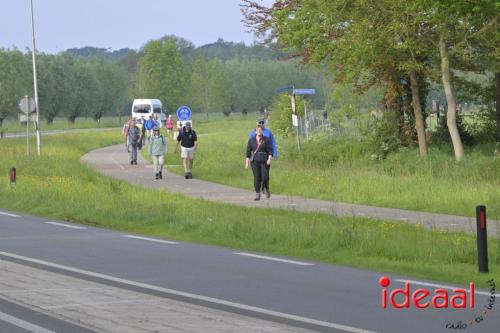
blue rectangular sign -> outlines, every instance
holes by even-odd
[[[314,95],[315,93],[315,89],[294,89],[293,92],[294,94],[299,95]]]

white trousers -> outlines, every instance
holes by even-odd
[[[164,161],[164,156],[162,155],[154,155],[152,156],[155,172],[156,173],[162,172]]]

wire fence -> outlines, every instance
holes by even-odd
[[[358,122],[362,120],[351,119],[350,121],[341,122],[332,118],[322,110],[313,110],[307,112],[307,116],[299,117],[298,120],[298,133],[302,138],[308,139],[319,132],[328,132],[337,135],[353,135],[357,133]]]

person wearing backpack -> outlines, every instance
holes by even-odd
[[[134,164],[137,165],[137,150],[139,142],[142,140],[142,133],[140,129],[136,126],[136,124],[135,120],[131,120],[129,123],[128,129],[127,129],[125,141],[127,142],[128,146],[128,150],[130,153],[130,164]]]
[[[261,126],[257,126],[255,136],[248,140],[246,152],[245,168],[251,166],[254,178],[254,187],[256,195],[255,200],[260,200],[261,196],[261,191],[266,194],[266,198],[270,198],[268,165],[270,167],[273,156],[273,148],[268,138],[263,135],[263,130]]]
[[[155,174],[155,180],[162,179],[162,172],[164,161],[164,155],[167,150],[167,144],[165,138],[161,135],[159,127],[153,127],[153,134],[150,139],[149,149],[149,153],[152,157],[154,166]]]
[[[192,179],[192,171],[191,173],[194,157],[194,155],[198,145],[196,132],[191,128],[191,123],[188,121],[182,129],[181,128],[177,137],[177,143],[175,148],[174,153],[177,152],[177,149],[180,143],[181,145],[181,157],[183,160],[183,164],[185,172],[185,179]]]
[[[273,134],[269,129],[265,127],[265,123],[266,123],[265,119],[259,119],[257,122],[257,127],[251,131],[249,135],[249,139],[251,139],[255,138],[258,127],[260,127],[262,131],[263,137],[271,144],[272,148],[272,153],[274,160],[276,160],[278,156],[276,141]],[[271,164],[269,162],[266,167],[267,169],[267,180],[263,185],[262,191],[267,195],[266,191],[269,187],[269,177]],[[266,112],[266,109],[263,109],[263,112]]]

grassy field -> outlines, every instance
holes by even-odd
[[[363,151],[362,144],[348,138],[323,139],[322,137],[302,143],[302,153],[297,152],[295,137],[285,139],[278,138],[279,157],[273,164],[271,171],[271,192],[344,202],[468,216],[474,216],[476,206],[480,204],[486,205],[490,219],[500,219],[500,161],[492,157],[493,147],[484,146],[466,151],[466,159],[460,163],[455,162],[451,147],[440,148],[435,146],[430,146],[430,153],[428,159],[419,159],[417,148],[411,148],[389,155],[388,159],[379,161],[371,161],[369,154]],[[243,168],[244,155],[249,131],[255,124],[255,116],[244,118],[237,116],[229,118],[221,118],[216,121],[195,120],[194,127],[200,137],[193,173],[199,178],[252,190],[252,176],[250,171]],[[167,163],[171,171],[182,173],[180,156],[171,154],[174,143],[171,139]]]
[[[12,139],[0,141],[0,170],[4,170],[4,181],[0,188],[0,207],[35,214],[146,235],[211,244],[352,266],[458,283],[466,283],[472,280],[481,285],[490,277],[500,281],[500,242],[490,238],[490,275],[477,274],[475,239],[471,236],[426,230],[418,226],[387,222],[376,222],[365,219],[341,218],[323,214],[311,214],[277,210],[246,208],[192,199],[162,191],[142,188],[101,175],[79,161],[80,156],[92,149],[121,142],[120,131],[116,130],[45,137],[42,158],[24,156],[24,139]],[[8,187],[8,169],[16,165],[19,180],[14,190]],[[201,132],[206,131],[201,120],[198,124]]]
[[[101,127],[101,128],[112,127],[122,127],[127,118],[123,115],[121,122],[119,117],[102,117],[99,123],[90,118],[77,118],[74,123],[70,123],[66,118],[56,118],[52,124],[48,124],[42,120],[40,127],[42,131],[68,129],[83,129]],[[26,133],[26,125],[22,126],[19,122],[11,119],[5,119],[0,129],[4,134],[13,133]],[[32,134],[35,130],[32,123],[30,123],[30,131]]]

